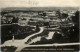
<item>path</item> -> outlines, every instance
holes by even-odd
[[[42,36],[39,36],[31,40],[28,44],[31,44],[41,40]],[[49,39],[53,39],[51,38],[53,37],[55,32],[49,32],[48,36],[46,37],[45,38],[49,40]]]
[[[29,45],[24,43],[27,42],[30,37],[31,39],[31,37],[36,35],[42,33],[44,29],[42,28],[44,27],[39,27],[40,29],[40,31],[29,36],[24,39],[20,40],[14,40],[14,42],[11,40],[6,41],[5,43],[0,46],[13,46],[17,47],[16,51],[14,52],[20,51],[27,45]]]

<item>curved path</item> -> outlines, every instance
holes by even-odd
[[[36,35],[42,33],[44,29],[43,27],[39,27],[40,29],[40,31],[31,35],[26,37],[25,39],[19,40],[14,40],[14,42],[11,40],[6,41],[5,43],[0,46],[13,46],[17,47],[16,51],[14,52],[18,52],[21,51],[24,47],[28,45],[29,44],[25,44],[25,42],[27,42],[30,37],[31,39],[31,37]]]

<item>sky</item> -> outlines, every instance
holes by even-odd
[[[0,0],[0,8],[11,7],[79,7],[79,0]]]

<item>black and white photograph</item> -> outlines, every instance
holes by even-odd
[[[0,52],[79,52],[79,44],[80,46],[79,37],[79,11],[80,13],[79,8],[79,1],[77,0],[0,0],[0,49],[1,47]]]

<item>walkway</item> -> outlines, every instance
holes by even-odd
[[[44,29],[42,28],[44,27],[39,27],[40,29],[40,31],[29,36],[24,39],[20,40],[14,40],[14,42],[11,40],[6,41],[5,43],[0,46],[13,46],[17,47],[16,51],[14,52],[17,52],[18,50],[18,52],[22,50],[24,47],[25,49],[25,46],[29,45],[24,43],[27,42],[30,37],[31,39],[31,37],[36,35],[42,33]]]

